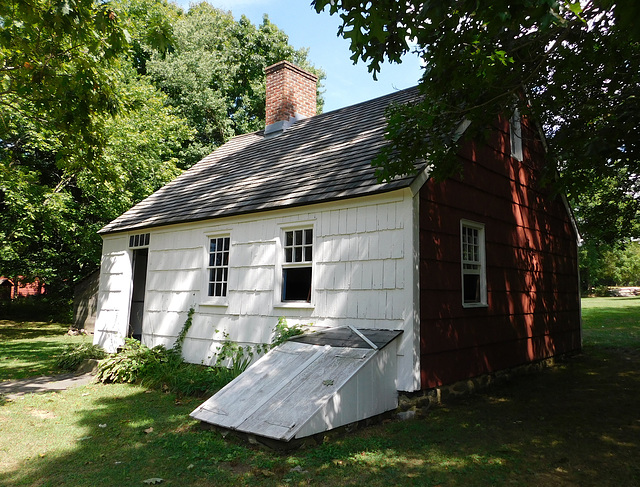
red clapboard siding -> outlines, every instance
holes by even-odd
[[[459,153],[464,170],[461,176],[438,183],[429,181],[420,192],[421,379],[423,388],[429,388],[568,352],[580,348],[580,311],[576,237],[569,213],[560,196],[555,195],[542,184],[543,148],[535,133],[523,123],[524,162],[510,158],[508,122],[501,120],[486,144],[467,143]],[[481,308],[462,308],[460,238],[460,219],[476,221],[485,225],[488,306]]]

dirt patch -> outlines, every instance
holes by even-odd
[[[36,409],[30,411],[30,414],[35,417],[41,419],[56,419],[57,417],[55,414],[49,411]]]

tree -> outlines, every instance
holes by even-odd
[[[183,167],[189,167],[234,135],[264,128],[265,106],[265,67],[282,60],[290,61],[324,78],[324,73],[309,64],[305,50],[295,50],[288,42],[288,37],[265,17],[261,25],[257,28],[245,16],[236,22],[231,13],[218,10],[205,3],[192,5],[187,14],[176,21],[173,28],[174,42],[170,51],[165,54],[156,52],[146,64],[146,69],[156,85],[169,97],[169,101],[196,131],[195,141],[184,150]],[[323,105],[319,96],[319,111]]]
[[[113,0],[113,4],[121,13],[123,23],[130,34],[130,47],[128,55],[129,61],[140,75],[147,75],[146,63],[155,55],[162,58],[168,53],[173,51],[175,42],[174,25],[180,18],[184,16],[184,12],[177,5],[166,0]]]
[[[457,149],[465,138],[482,136],[484,129],[500,114],[509,117],[515,108],[541,125],[546,136],[550,161],[556,161],[562,187],[569,195],[583,224],[581,229],[584,234],[611,241],[640,233],[637,223],[640,215],[640,178],[639,147],[640,113],[637,109],[640,92],[640,30],[633,20],[640,11],[640,4],[635,2],[548,0],[499,0],[483,3],[472,0],[355,2],[347,0],[314,0],[313,4],[318,12],[328,7],[331,14],[340,14],[343,21],[338,33],[350,40],[353,61],[364,60],[375,77],[383,60],[398,62],[413,46],[424,62],[424,73],[419,84],[424,99],[412,105],[392,108],[388,114],[388,134],[390,145],[375,162],[382,180],[413,172],[415,161],[427,159],[434,164],[433,177],[446,178],[458,170]],[[598,219],[589,204],[599,200],[607,202],[606,211]],[[472,122],[462,138],[456,140],[455,130],[464,119]],[[552,170],[547,180],[552,181],[555,175]]]
[[[177,176],[184,169],[236,133],[262,128],[264,121],[264,67],[284,58],[309,69],[305,50],[295,51],[288,43],[286,35],[267,20],[257,29],[245,17],[237,23],[232,16],[202,3],[187,14],[165,0],[117,0],[110,4],[85,0],[22,0],[0,4],[0,275],[39,277],[48,284],[48,292],[69,298],[74,283],[99,265],[101,244],[98,229]]]
[[[111,75],[123,101],[117,116],[105,115],[99,122],[105,142],[103,149],[91,162],[71,172],[59,167],[57,157],[64,142],[58,132],[44,129],[28,117],[13,116],[15,124],[3,133],[3,144],[0,157],[0,274],[12,276],[39,277],[47,282],[51,293],[67,296],[74,281],[96,267],[100,258],[101,240],[97,232],[103,225],[178,175],[178,157],[183,145],[191,138],[192,132],[186,123],[172,108],[165,106],[166,97],[145,78],[137,76],[133,68],[125,68]]]
[[[58,131],[64,141],[58,154],[59,158],[76,159],[76,163],[100,149],[101,137],[93,115],[100,112],[116,113],[118,105],[118,95],[113,89],[113,80],[105,66],[118,57],[128,46],[127,32],[120,25],[117,14],[108,3],[94,0],[8,0],[0,3],[0,124],[11,125],[11,118],[17,116],[30,119],[36,124]]]
[[[49,293],[69,296],[70,285],[99,263],[101,241],[96,232],[102,225],[177,175],[176,156],[192,134],[186,123],[165,105],[165,98],[144,78],[127,68],[129,37],[123,21],[129,20],[115,4],[91,0],[30,0],[4,2],[0,7],[0,275],[38,277],[49,283]],[[148,45],[158,37],[146,36]]]
[[[580,256],[582,288],[584,293],[595,293],[603,295],[608,294],[608,286],[640,286],[640,241],[627,240],[613,245],[604,245],[588,241],[580,249]]]

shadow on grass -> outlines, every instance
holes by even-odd
[[[349,485],[368,484],[379,485],[379,478],[396,485],[432,485],[463,486],[510,485],[625,486],[640,485],[640,412],[637,406],[640,399],[640,362],[636,356],[629,356],[611,356],[604,362],[585,355],[578,356],[555,368],[536,375],[518,378],[511,383],[455,402],[448,408],[435,408],[423,419],[380,427],[318,450],[317,455],[331,452],[327,465],[340,465]]]
[[[229,485],[229,471],[218,467],[219,460],[214,458],[233,455],[233,447],[226,444],[218,434],[201,431],[187,415],[198,404],[194,401],[189,403],[176,403],[173,396],[158,392],[146,393],[136,386],[95,384],[62,394],[50,394],[40,398],[40,402],[25,402],[27,409],[40,415],[42,429],[54,429],[53,421],[63,414],[54,403],[63,401],[63,396],[76,398],[86,409],[67,412],[73,419],[66,429],[73,432],[73,439],[61,438],[57,440],[45,431],[34,433],[38,440],[68,442],[70,448],[57,449],[44,455],[34,454],[11,470],[0,475],[0,485],[16,485],[115,486],[142,485],[143,480],[150,478],[172,479],[175,485],[192,485],[181,481],[182,473],[189,477],[194,467],[190,465],[201,460],[207,464],[198,469],[210,470],[218,480]],[[95,397],[88,399],[81,394]]]
[[[421,419],[403,422],[390,422],[331,439],[319,446],[281,455],[222,438],[215,432],[201,430],[187,416],[201,401],[196,399],[176,401],[174,396],[123,385],[94,385],[58,394],[25,398],[23,402],[6,403],[0,410],[0,485],[79,486],[143,485],[142,480],[162,477],[167,485],[209,486],[214,485],[367,485],[371,487],[392,485],[473,486],[501,485],[602,487],[640,485],[640,364],[638,320],[623,310],[611,322],[609,317],[621,310],[585,310],[585,353],[572,357],[541,373],[518,378],[509,383],[431,410]],[[26,445],[28,451],[13,457],[10,453],[15,445]]]
[[[69,329],[69,325],[57,323],[35,322],[27,321],[21,322],[6,320],[0,320],[0,342],[9,340],[32,339],[42,337],[63,335]]]
[[[59,338],[55,337],[51,338],[22,339],[5,342],[0,342],[0,381],[26,378],[41,375],[49,375],[63,372],[55,367],[56,358],[69,344],[76,344],[91,340],[91,337],[74,337],[59,335]]]
[[[21,462],[0,476],[2,485],[129,486],[153,477],[164,478],[167,485],[419,485],[476,486],[497,485],[576,486],[640,486],[640,358],[624,349],[600,359],[587,354],[576,356],[543,373],[518,378],[512,382],[429,411],[424,418],[403,422],[392,422],[368,428],[346,436],[334,438],[320,446],[281,455],[223,439],[216,432],[202,431],[186,416],[199,402],[176,403],[173,396],[134,388],[94,385],[87,389],[94,398],[88,403],[81,390],[53,396],[53,403],[65,397],[79,408],[73,413],[79,431],[69,450]],[[301,472],[290,471],[299,465]]]

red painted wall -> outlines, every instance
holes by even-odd
[[[511,159],[507,121],[502,121],[491,135],[488,143],[469,143],[460,153],[464,168],[462,176],[439,183],[429,181],[420,192],[421,386],[426,389],[579,349],[581,344],[577,246],[577,237],[562,199],[541,183],[544,152],[533,131],[523,124],[524,162]],[[462,308],[460,230],[461,218],[485,224],[488,306],[481,308]]]
[[[10,280],[11,284],[9,297],[12,299],[19,297],[35,296],[44,294],[46,293],[45,284],[39,278],[35,278],[33,282],[23,282],[19,276],[18,280],[18,284],[17,289],[14,281]]]

